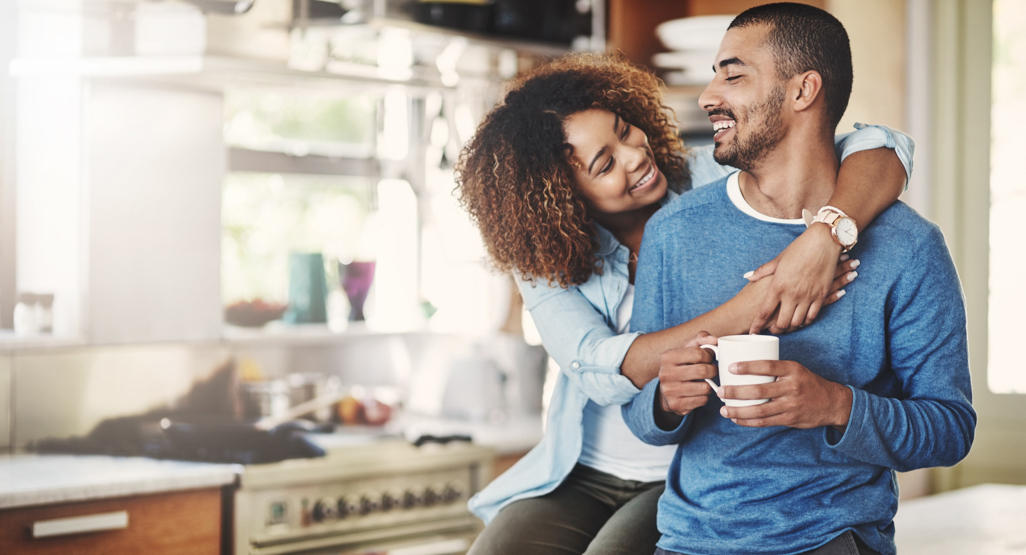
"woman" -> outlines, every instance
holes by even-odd
[[[821,307],[841,298],[843,286],[856,276],[857,259],[837,261],[841,251],[825,225],[813,225],[775,260],[763,266],[733,300],[694,320],[660,332],[641,335],[628,332],[635,268],[646,221],[661,205],[696,183],[708,183],[733,171],[713,163],[710,149],[693,152],[689,162],[661,99],[658,79],[617,56],[578,54],[562,58],[517,80],[503,101],[485,119],[459,159],[457,179],[462,202],[478,224],[495,266],[514,275],[548,352],[562,368],[550,403],[545,437],[535,449],[471,500],[469,508],[489,524],[471,549],[471,554],[618,553],[652,553],[659,536],[655,524],[656,505],[674,448],[647,446],[629,434],[618,407],[630,401],[643,385],[658,375],[660,355],[704,330],[718,336],[767,328],[776,333],[812,323]],[[845,154],[864,151],[843,161],[831,204],[847,211],[857,222],[868,223],[900,194],[907,173],[894,155],[895,138],[884,128],[867,128],[841,139]],[[606,145],[589,160],[579,155],[596,136]],[[911,148],[907,137],[899,136],[898,146]]]

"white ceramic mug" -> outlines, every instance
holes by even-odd
[[[718,345],[700,345],[701,348],[710,350],[715,354],[719,367],[719,374],[720,386],[751,385],[770,383],[775,381],[775,377],[758,375],[740,375],[729,372],[729,366],[734,363],[751,361],[770,360],[779,360],[779,340],[776,336],[758,335],[735,335],[718,337]],[[769,399],[746,400],[724,399],[725,404],[732,407],[751,406],[766,403]],[[719,387],[711,380],[705,379],[712,387]]]

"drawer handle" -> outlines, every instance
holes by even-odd
[[[128,511],[118,511],[114,512],[76,517],[39,521],[32,524],[32,538],[40,538],[111,530],[124,529],[128,527]]]

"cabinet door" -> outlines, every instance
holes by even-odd
[[[75,555],[144,553],[154,555],[218,555],[221,551],[221,490],[216,488],[85,502],[22,508],[0,511],[0,553],[32,555]]]

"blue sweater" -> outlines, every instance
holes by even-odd
[[[631,430],[652,445],[679,444],[658,509],[661,548],[696,555],[799,553],[812,550],[850,529],[877,552],[895,554],[893,518],[898,498],[894,471],[955,464],[967,454],[974,436],[976,415],[972,407],[964,302],[956,272],[939,229],[899,201],[863,230],[853,254],[861,260],[858,279],[846,287],[847,296],[823,310],[814,325],[780,337],[780,359],[797,361],[825,379],[850,386],[854,397],[849,424],[843,434],[830,427],[803,430],[784,427],[744,428],[718,415],[722,403],[712,395],[707,405],[689,414],[674,431],[657,428],[653,416],[656,379],[622,410]],[[716,183],[685,194],[659,211],[648,223],[640,256],[632,328],[639,331],[660,330],[710,311],[735,295],[744,285],[743,273],[774,257],[805,229],[799,220],[761,220],[740,196],[735,174]]]

